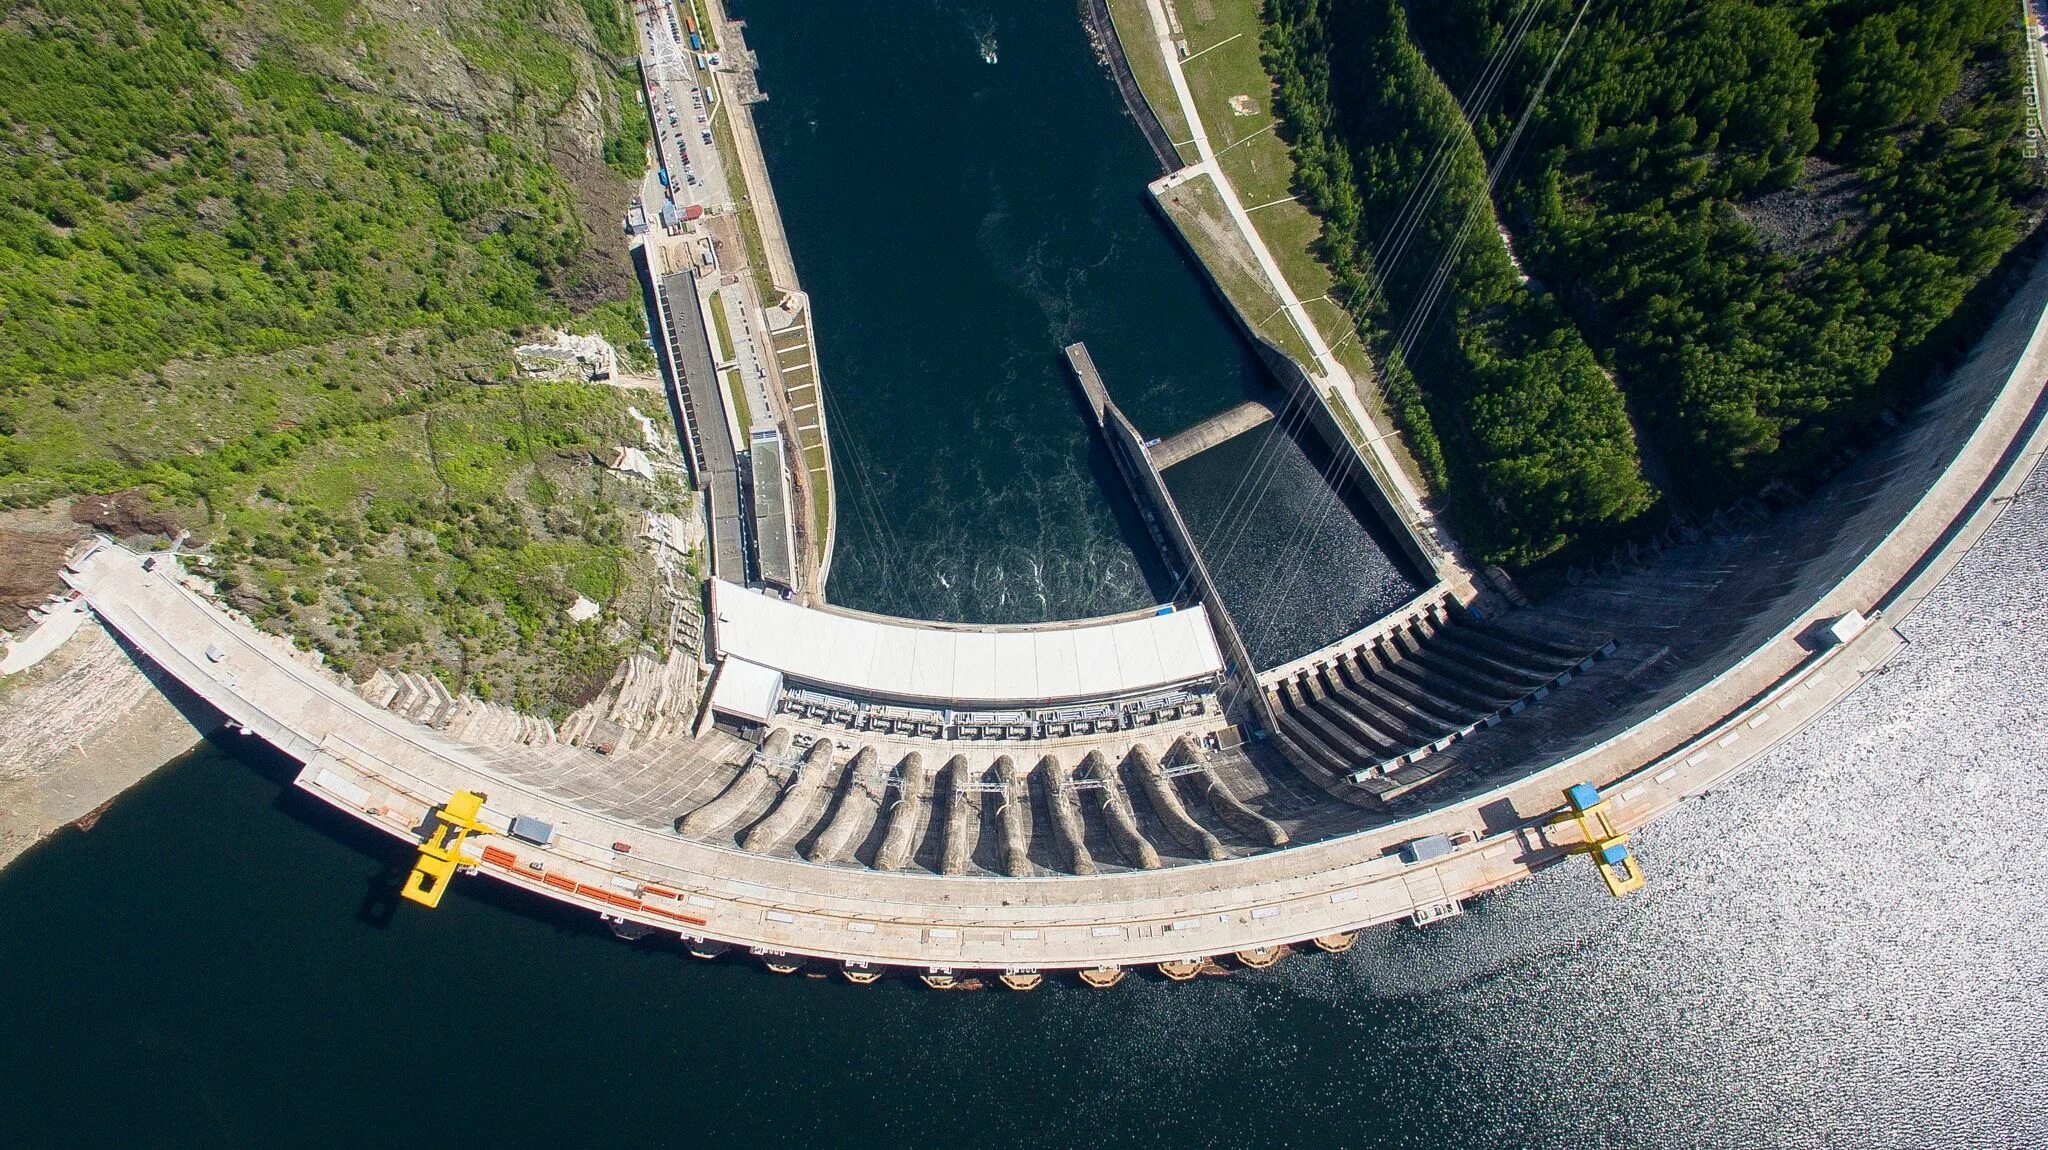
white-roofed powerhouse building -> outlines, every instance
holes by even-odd
[[[1044,738],[1050,727],[1142,724],[1154,712],[1176,717],[1209,710],[1225,669],[1206,611],[1199,605],[1066,623],[1014,627],[953,625],[896,619],[826,607],[808,607],[712,580],[712,645],[724,674],[740,667],[772,669],[784,678],[780,709],[848,721],[860,710],[903,716],[911,731],[928,724],[933,737],[967,735],[1015,733],[1018,738]],[[733,708],[728,718],[761,722]]]

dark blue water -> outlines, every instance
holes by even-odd
[[[1001,10],[926,2],[821,6],[789,0],[749,0],[739,6],[771,100],[755,110],[798,270],[813,300],[838,484],[838,531],[828,595],[845,606],[942,619],[1011,622],[1099,614],[1146,605],[1174,593],[1098,439],[1085,421],[1059,349],[1085,340],[1119,403],[1148,435],[1170,435],[1271,385],[1147,201],[1154,161],[1093,54],[1072,4],[1015,4]],[[1377,548],[1365,527],[1346,512],[1319,534],[1353,550]],[[994,35],[1000,63],[984,63],[978,39]],[[1274,499],[1264,513],[1297,512],[1297,501]],[[1309,618],[1353,615],[1350,604]],[[1249,569],[1281,558],[1248,554]]]
[[[1289,434],[1297,420],[1289,417],[1231,439],[1166,471],[1167,483],[1201,548],[1253,661],[1263,669],[1303,656],[1384,616],[1421,592],[1421,586],[1393,556],[1400,553],[1370,509],[1350,491],[1347,473],[1321,442]]]

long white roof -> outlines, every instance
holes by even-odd
[[[1201,606],[1156,615],[1034,629],[960,629],[805,607],[716,579],[712,582],[717,651],[803,680],[867,695],[944,704],[1025,706],[1138,693],[1220,674],[1223,662]]]

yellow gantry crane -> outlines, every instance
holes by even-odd
[[[402,897],[431,908],[437,906],[457,867],[470,863],[460,853],[463,844],[471,834],[485,835],[495,833],[478,821],[486,795],[469,791],[457,791],[434,815],[433,824],[420,847],[419,857],[401,892]]]
[[[1639,862],[1628,848],[1629,836],[1617,830],[1610,817],[1607,803],[1593,784],[1581,783],[1571,787],[1564,793],[1570,808],[1552,820],[1551,825],[1577,824],[1583,843],[1570,849],[1590,854],[1611,895],[1620,896],[1641,888],[1647,880]]]

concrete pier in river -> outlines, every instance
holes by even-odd
[[[1276,417],[1273,409],[1264,402],[1249,401],[1232,408],[1147,448],[1154,465],[1163,471],[1193,456],[1270,422]]]
[[[1253,686],[1257,668],[1172,495],[1138,431],[1114,404],[1084,343],[1075,343],[1063,349],[1077,384],[1148,525],[1171,563],[1181,570],[1206,608],[1233,677],[1244,687],[1243,698],[1269,727],[1274,717],[1268,699]]]

